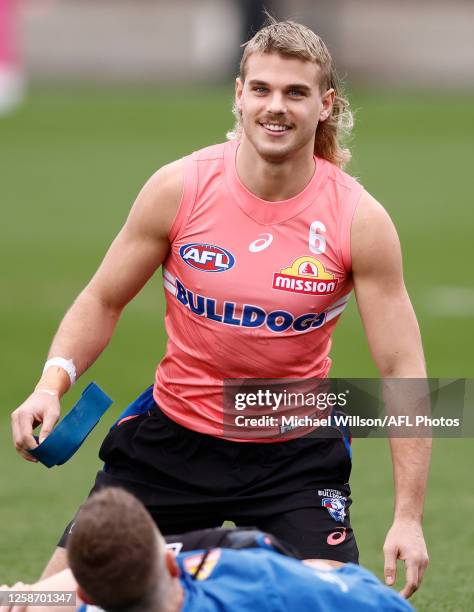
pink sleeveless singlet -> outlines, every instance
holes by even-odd
[[[278,202],[264,201],[248,191],[238,178],[235,161],[238,142],[233,141],[203,149],[184,159],[184,194],[170,234],[171,250],[163,265],[163,276],[167,306],[165,321],[168,338],[166,353],[157,368],[154,398],[168,418],[190,429],[215,436],[223,436],[223,380],[229,378],[272,378],[302,379],[327,377],[330,367],[331,336],[339,316],[346,306],[352,289],[350,239],[352,218],[363,189],[357,181],[326,160],[317,157],[315,173],[306,188],[293,198]],[[280,440],[269,434],[258,442]]]

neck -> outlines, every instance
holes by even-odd
[[[315,171],[315,166],[312,149],[306,147],[294,152],[287,158],[277,159],[263,158],[243,133],[236,159],[236,167],[238,176],[247,189],[260,198],[268,201],[275,202],[289,199],[299,194],[310,181]]]
[[[162,612],[181,612],[184,600],[184,591],[179,579],[175,578],[173,582],[166,594],[166,602],[162,609]]]

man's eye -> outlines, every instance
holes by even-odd
[[[293,97],[301,97],[304,95],[302,91],[297,89],[293,89],[289,91],[289,94]]]
[[[266,93],[268,91],[267,88],[260,86],[258,87],[254,87],[253,90],[257,93]]]

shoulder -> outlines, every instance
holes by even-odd
[[[195,162],[208,162],[208,172],[215,172],[215,162],[223,160],[226,143],[206,147],[178,160],[172,162],[160,168],[147,180],[140,192],[133,206],[129,219],[129,225],[138,224],[140,230],[161,237],[170,239],[176,228],[176,221],[180,219],[183,207],[189,206],[192,202],[198,181],[198,175]],[[206,176],[206,172],[201,164],[199,172],[199,176]]]
[[[376,200],[371,194],[364,190],[361,195],[357,208],[354,215],[354,219],[355,229],[368,226],[373,227],[382,227],[388,225],[393,225],[390,216],[381,203]]]
[[[182,158],[160,168],[148,179],[140,191],[132,207],[127,224],[133,227],[138,225],[142,229],[154,234],[167,235],[179,208],[184,182],[184,162]]]
[[[184,177],[184,159],[179,159],[163,166],[158,170],[147,180],[140,193],[143,197],[152,199],[167,198],[179,199],[182,189]]]
[[[327,171],[328,180],[337,185],[348,190],[355,190],[353,189],[363,190],[363,187],[355,177],[346,172],[335,164],[317,157],[317,162],[327,164]]]
[[[215,161],[222,160],[224,157],[226,148],[232,146],[232,142],[225,142],[212,145],[206,147],[196,151],[191,155],[191,158],[197,161]]]
[[[387,264],[392,265],[400,256],[400,243],[396,229],[389,215],[383,206],[371,195],[367,192],[363,191],[354,214],[351,232],[352,265],[355,272],[369,267],[374,269]]]
[[[332,201],[335,205],[343,230],[349,234],[354,215],[365,192],[363,185],[357,179],[329,161],[317,158],[317,163],[321,163],[324,183],[324,189],[332,199]]]

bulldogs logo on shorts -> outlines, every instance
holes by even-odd
[[[340,491],[333,489],[318,490],[318,493],[322,498],[322,506],[326,508],[331,516],[335,521],[343,523],[346,516],[346,497],[344,497]]]
[[[342,498],[325,498],[321,501],[323,506],[328,509],[329,513],[333,519],[339,522],[343,523],[345,518],[345,500]]]

